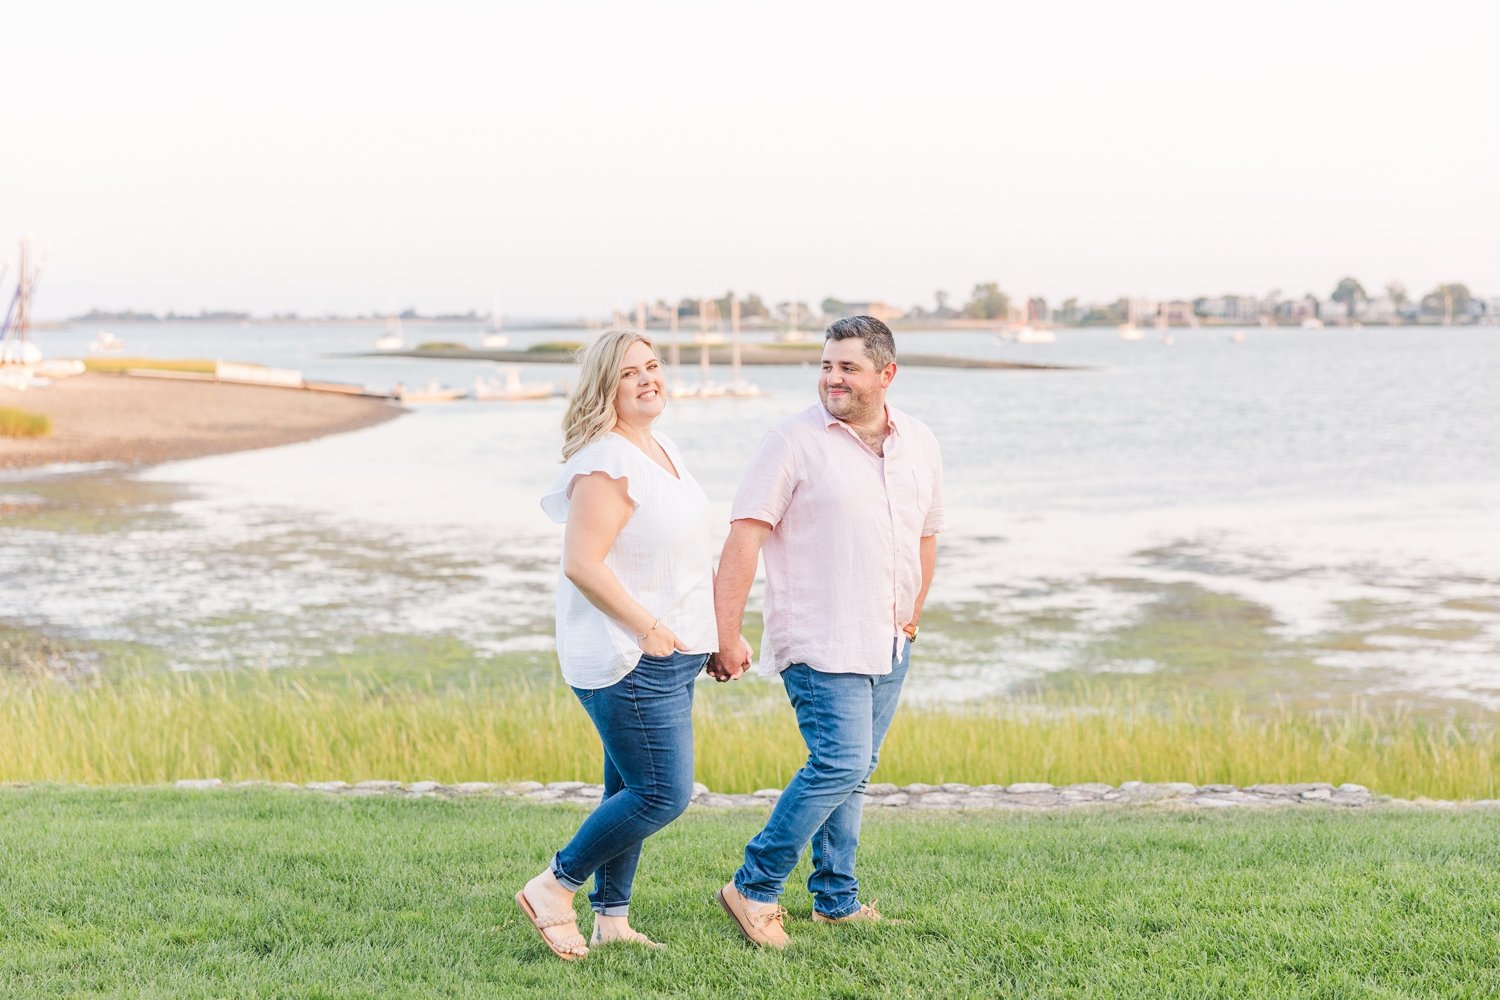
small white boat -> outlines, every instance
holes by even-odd
[[[1143,331],[1131,321],[1118,326],[1118,331],[1120,339],[1124,341],[1139,341],[1143,339],[1144,335]]]
[[[52,385],[52,380],[38,375],[31,369],[23,367],[2,367],[0,371],[0,388],[11,389],[18,391],[25,391],[31,388],[40,388]]]
[[[454,401],[466,395],[465,390],[455,389],[436,382],[429,382],[423,387],[416,389],[411,389],[399,385],[393,395],[403,403],[434,403]]]
[[[764,395],[757,385],[744,380],[735,380],[724,387],[724,394],[733,397],[752,397]]]
[[[41,377],[55,380],[83,374],[86,370],[86,366],[83,361],[76,359],[49,359],[38,363],[34,369],[36,375]]]
[[[555,387],[553,382],[525,382],[521,380],[518,368],[509,367],[502,370],[500,378],[476,377],[471,396],[477,401],[516,401],[548,398],[554,394]]]
[[[1302,329],[1320,329],[1324,328],[1324,323],[1319,319],[1315,317],[1306,317],[1301,322]]]
[[[125,346],[125,342],[108,331],[100,330],[90,343],[89,350],[94,353],[101,353],[121,351]]]
[[[8,339],[0,343],[0,364],[30,367],[41,363],[44,357],[40,347],[30,340]]]

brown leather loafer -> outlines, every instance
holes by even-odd
[[[827,924],[870,923],[899,924],[901,921],[886,917],[878,911],[877,901],[873,901],[869,904],[862,904],[858,910],[844,916],[836,918],[830,917],[814,911],[812,918],[813,922]]]
[[[717,892],[717,900],[747,940],[756,946],[783,949],[791,942],[783,926],[786,910],[778,905],[752,911],[750,900],[740,893],[732,881]]]

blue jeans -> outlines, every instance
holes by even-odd
[[[661,658],[643,655],[637,667],[615,684],[601,689],[573,689],[600,734],[604,751],[604,788],[602,801],[553,860],[551,869],[558,882],[576,892],[592,873],[595,887],[589,898],[593,911],[609,916],[626,915],[643,840],[667,825],[685,810],[692,796],[694,772],[691,714],[695,680],[708,658],[707,654],[674,654]]]
[[[826,673],[793,663],[781,675],[810,755],[778,800],[765,827],[746,845],[744,865],[734,874],[734,886],[749,899],[764,903],[776,903],[809,840],[812,846],[812,872],[807,883],[817,912],[837,919],[860,909],[854,868],[865,790],[878,762],[879,749],[894,715],[909,664],[910,644],[904,644],[903,654],[893,657],[891,674],[878,676]]]

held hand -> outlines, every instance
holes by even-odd
[[[738,656],[732,656],[728,679],[735,679],[750,669],[753,657],[751,646],[745,636],[741,635],[738,638]]]
[[[750,666],[751,652],[749,644],[742,635],[736,635],[734,639],[720,638],[721,649],[712,656],[706,666],[706,671],[717,681],[722,683],[736,679]]]
[[[723,683],[732,679],[724,665],[719,652],[711,654],[705,666],[705,670],[715,681]]]

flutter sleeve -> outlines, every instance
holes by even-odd
[[[556,523],[566,523],[571,507],[571,496],[577,479],[599,471],[623,482],[633,509],[641,507],[640,488],[636,481],[641,477],[632,456],[610,439],[617,436],[611,434],[584,447],[569,459],[541,499],[541,505],[545,513]]]

